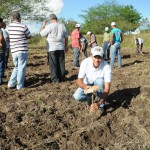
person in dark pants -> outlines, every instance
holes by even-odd
[[[87,52],[88,42],[86,38],[81,34],[80,35],[81,48],[82,52],[82,58],[87,58],[88,56]]]
[[[104,53],[104,58],[105,60],[109,60],[110,52],[110,38],[109,27],[105,27],[105,32],[103,36],[103,44],[102,45]]]
[[[4,38],[3,33],[1,29],[2,28],[3,20],[4,19],[0,18],[0,85],[4,84],[3,83],[4,69],[4,62],[5,64],[4,60],[6,60],[4,58],[6,57],[4,57],[6,46]]]
[[[46,36],[47,38],[48,44],[50,45],[49,48],[49,60],[50,72],[50,76],[51,82],[56,83],[63,81],[63,80],[65,76],[65,52],[69,51],[68,50],[68,34],[65,27],[62,23],[58,23],[57,20],[57,16],[54,14],[50,14],[50,24],[46,26],[46,21],[43,22],[42,27],[40,33],[41,36]]]
[[[3,34],[5,41],[6,45],[5,58],[4,68],[7,69],[8,67],[8,62],[9,54],[10,44],[9,35],[7,31],[6,30],[6,25],[3,21],[2,28]]]

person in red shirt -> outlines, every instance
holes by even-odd
[[[80,38],[80,26],[81,28],[80,24],[76,24],[75,27],[75,28],[72,32],[71,36],[72,40],[72,46],[74,53],[74,59],[73,66],[75,67],[79,67],[80,66],[79,63],[79,59],[81,47]]]

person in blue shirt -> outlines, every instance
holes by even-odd
[[[111,29],[110,44],[111,44],[110,51],[110,60],[111,58],[110,63],[111,68],[113,68],[115,62],[116,54],[118,57],[118,66],[120,69],[122,65],[121,56],[121,51],[120,53],[121,48],[121,44],[123,40],[122,31],[118,28],[116,27],[116,23],[114,22],[111,23],[112,31]]]

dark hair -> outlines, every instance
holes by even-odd
[[[19,12],[18,11],[14,11],[13,13],[12,11],[12,18],[13,20],[17,20],[21,19],[21,16]]]
[[[3,23],[3,19],[1,17],[0,19],[0,23]]]
[[[56,15],[52,13],[51,15],[50,13],[50,20],[57,20],[57,16]]]

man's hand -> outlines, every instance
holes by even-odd
[[[91,43],[88,43],[88,46],[91,46]]]
[[[46,24],[46,20],[44,20],[42,24],[41,30],[43,30],[45,28]]]
[[[94,104],[91,104],[90,108],[90,112],[96,112],[98,110],[98,106],[97,103],[92,103]]]
[[[45,26],[46,24],[46,20],[44,20],[42,24],[42,26]]]
[[[89,92],[87,90],[93,86],[90,86],[86,85],[84,89],[84,93],[87,94]]]

